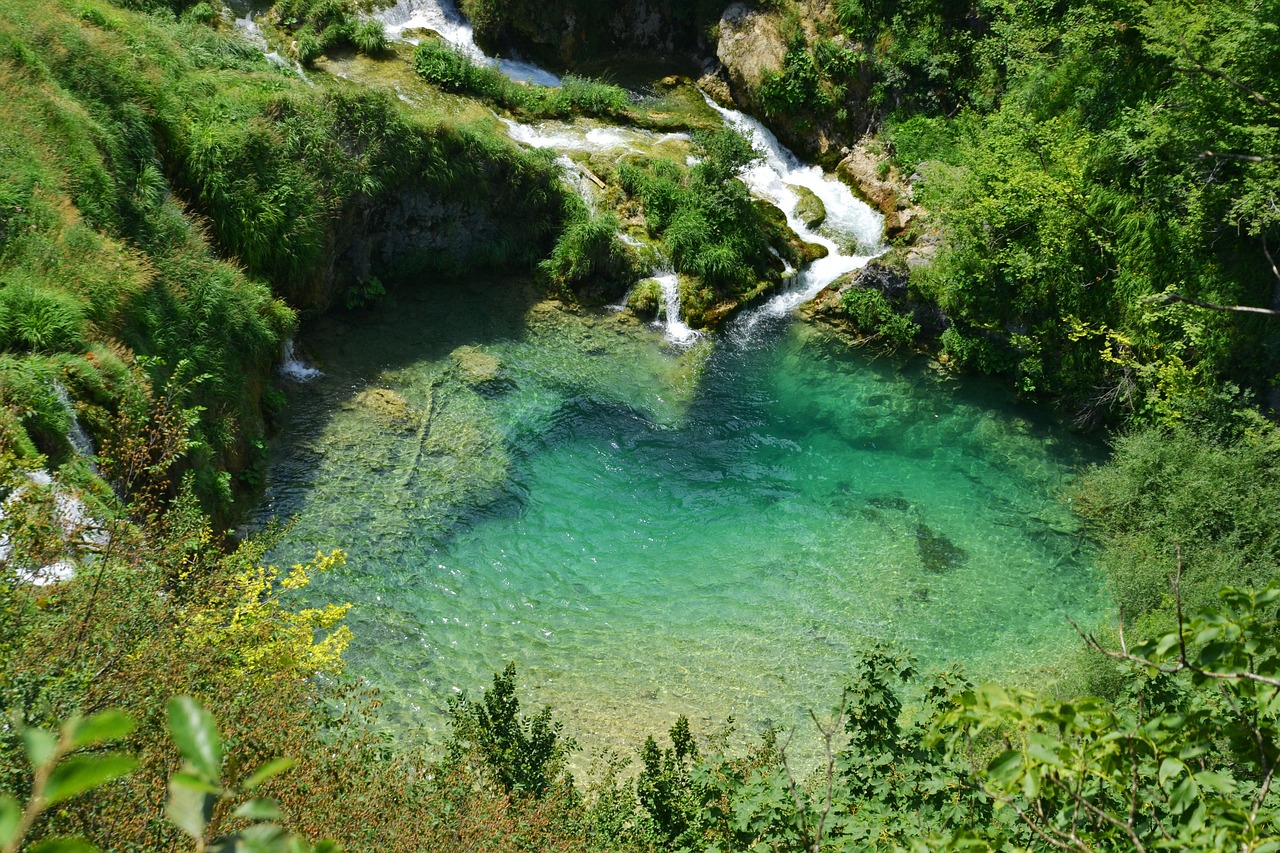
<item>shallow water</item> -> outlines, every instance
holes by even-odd
[[[290,390],[290,421],[274,454],[261,518],[297,516],[273,557],[286,563],[335,546],[349,550],[348,567],[313,584],[312,597],[353,602],[351,670],[388,692],[391,719],[437,731],[449,696],[460,689],[475,695],[508,660],[516,660],[528,700],[551,703],[583,743],[628,748],[669,727],[680,712],[706,727],[733,715],[746,733],[772,723],[793,725],[835,704],[851,655],[871,638],[895,640],[929,666],[959,659],[973,676],[1006,675],[1041,667],[1075,637],[1065,617],[1094,622],[1105,605],[1089,548],[1058,494],[1075,469],[1097,451],[1044,423],[989,386],[945,380],[918,361],[872,360],[800,322],[757,323],[751,336],[707,337],[688,350],[667,346],[660,331],[618,315],[573,314],[489,281],[401,296],[352,322],[329,318],[308,332],[307,345],[325,375]]]

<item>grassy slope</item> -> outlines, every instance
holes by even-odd
[[[560,218],[561,195],[548,158],[520,153],[484,123],[449,116],[412,114],[391,97],[330,79],[313,88],[290,72],[275,68],[234,34],[197,23],[128,13],[104,3],[43,3],[18,0],[0,13],[0,119],[0,360],[0,375],[61,372],[92,432],[101,439],[123,392],[67,362],[92,350],[115,371],[138,356],[155,357],[146,371],[157,384],[167,381],[185,358],[201,376],[187,402],[206,407],[200,434],[204,447],[194,459],[201,494],[215,507],[225,507],[234,492],[227,473],[250,463],[262,429],[261,400],[269,368],[294,325],[294,310],[325,306],[348,284],[364,284],[331,265],[354,212],[372,210],[410,192],[522,223],[507,243],[477,251],[460,245],[431,257],[401,257],[407,266],[454,268],[481,262],[533,264]],[[0,388],[6,441],[60,462],[68,458],[64,415],[47,386],[9,381]]]

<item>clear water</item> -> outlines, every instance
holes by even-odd
[[[274,556],[286,563],[335,546],[349,550],[349,565],[310,588],[315,599],[353,601],[351,670],[387,692],[392,719],[436,731],[449,697],[459,689],[475,695],[508,660],[516,660],[525,696],[554,705],[578,739],[590,745],[631,748],[685,714],[704,726],[735,716],[742,731],[799,723],[834,704],[851,655],[871,638],[895,640],[929,666],[959,659],[978,678],[1039,671],[1075,638],[1065,616],[1090,624],[1105,608],[1090,551],[1060,493],[1078,467],[1097,453],[985,385],[947,380],[922,363],[871,359],[801,322],[756,323],[751,336],[709,336],[688,349],[670,348],[659,331],[617,315],[577,315],[490,281],[401,295],[355,323],[330,318],[309,332],[308,346],[325,375],[290,389],[292,418],[275,453],[261,518],[297,516]]]

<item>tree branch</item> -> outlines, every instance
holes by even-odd
[[[1216,152],[1211,150],[1207,150],[1198,155],[1203,159],[1226,159],[1253,163],[1276,162],[1280,162],[1280,156],[1264,156],[1241,154],[1226,152]]]
[[[1179,302],[1211,310],[1256,314],[1274,317],[1280,317],[1280,311],[1252,306],[1233,306],[1211,303],[1187,297],[1175,292],[1169,291],[1161,294],[1147,297],[1141,300],[1145,304],[1164,304]]]

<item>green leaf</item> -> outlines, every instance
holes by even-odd
[[[50,732],[40,728],[32,727],[22,729],[21,736],[25,746],[32,769],[36,770],[45,766],[52,760],[57,750],[57,738]]]
[[[222,761],[222,748],[214,717],[190,697],[175,697],[167,704],[169,732],[186,760],[209,781],[215,783],[219,780]]]
[[[200,792],[215,795],[220,795],[222,790],[202,777],[191,773],[179,772],[170,776],[169,784],[182,786]]]
[[[279,820],[283,818],[277,803],[273,800],[262,798],[252,798],[239,806],[234,812],[234,816],[255,820]]]
[[[330,839],[324,839],[317,843],[314,848],[314,853],[342,853],[343,848],[337,842]]]
[[[1158,778],[1159,784],[1163,787],[1169,778],[1180,774],[1185,770],[1185,766],[1182,761],[1171,757],[1163,759],[1158,772]]]
[[[109,710],[86,718],[74,718],[68,722],[67,727],[70,731],[72,748],[79,749],[121,739],[125,737],[135,729],[135,723],[129,716],[118,710]]]
[[[1197,782],[1193,776],[1189,775],[1174,788],[1171,794],[1169,803],[1171,812],[1175,814],[1181,814],[1196,801],[1199,790]]]
[[[1022,766],[1022,754],[1016,750],[1007,750],[991,762],[987,768],[988,775],[997,783],[1008,785],[1014,780]]]
[[[194,839],[202,839],[217,799],[214,795],[171,777],[168,788],[169,794],[166,805],[166,812],[171,822]]]
[[[100,848],[78,837],[61,837],[44,840],[26,849],[29,853],[100,853]]]
[[[220,838],[208,848],[209,853],[279,853],[288,837],[286,831],[278,825],[263,823],[254,825],[231,835]]]
[[[95,787],[131,772],[138,764],[138,759],[123,753],[106,753],[102,754],[72,756],[59,764],[50,775],[44,794],[47,801],[50,805],[65,801]]]
[[[265,781],[293,767],[297,764],[296,760],[291,758],[276,758],[259,767],[243,784],[244,791],[252,791]]]
[[[13,843],[22,817],[22,809],[17,800],[8,794],[0,794],[0,847],[9,845]]]

